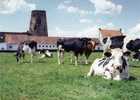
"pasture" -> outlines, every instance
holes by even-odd
[[[88,70],[89,72],[90,64],[86,65],[82,64],[82,60],[81,59],[81,64],[77,66],[74,66],[74,64],[70,64],[69,59],[70,61],[70,55],[68,54],[65,55],[65,63],[62,65],[58,65],[57,62],[57,58],[56,53],[53,54],[53,58],[46,58],[42,60],[38,60],[37,58],[32,62],[34,63],[28,63],[28,57],[25,62],[20,64],[17,64],[13,53],[0,53],[0,100],[139,100],[140,96],[140,62],[134,61],[136,62],[130,62],[130,75],[134,77],[132,80],[120,81],[115,81],[102,79],[101,77],[93,77],[87,78],[83,77],[87,74]],[[93,62],[94,59],[101,56],[103,54],[99,53],[93,53],[90,57],[90,62]],[[80,57],[80,59],[84,58]]]

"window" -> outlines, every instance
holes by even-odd
[[[14,47],[10,46],[9,46],[10,49]]]

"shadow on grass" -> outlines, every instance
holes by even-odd
[[[131,81],[137,80],[137,78],[133,76],[130,76],[128,80]]]

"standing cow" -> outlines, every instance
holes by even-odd
[[[116,49],[111,49],[111,52],[105,53],[104,53],[106,57],[105,58],[97,59],[95,60],[91,66],[90,70],[87,75],[88,77],[94,75],[104,76],[103,77],[103,78],[117,80],[129,79],[129,68],[127,60],[126,60],[124,55],[123,54],[123,50],[119,48],[114,48]]]
[[[86,58],[86,64],[88,63],[87,60],[89,57],[91,53],[95,48],[96,44],[96,42],[88,38],[72,38],[68,39],[60,39],[57,41],[58,51],[58,64],[60,64],[64,62],[63,60],[64,58],[64,51],[69,52],[70,52],[70,51],[74,53],[75,60],[75,64],[77,67],[78,57],[80,55],[85,54]]]
[[[16,52],[16,59],[18,63],[22,57],[24,59],[25,54],[30,54],[30,61],[32,64],[33,60],[33,56],[35,53],[37,49],[37,42],[35,41],[25,41],[21,43],[20,43]]]
[[[124,47],[125,51],[135,52],[139,52],[140,48],[140,38],[135,38],[137,39],[132,39],[127,42],[124,41],[125,43]]]

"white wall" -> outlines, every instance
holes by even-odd
[[[0,50],[7,50],[7,44],[5,43],[0,43]]]
[[[16,44],[10,44],[4,43],[0,43],[0,51],[16,51],[18,47],[18,45]],[[52,50],[56,50],[57,49],[57,45],[55,44],[37,44],[37,49],[39,50],[43,49]]]
[[[16,44],[7,44],[7,50],[12,51],[16,51],[18,47],[18,45]]]
[[[37,44],[37,49],[41,49],[39,50],[43,49],[52,50],[56,50],[57,49],[57,45],[55,44]]]

